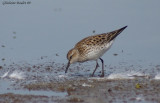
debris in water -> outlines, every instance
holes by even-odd
[[[13,33],[14,34],[16,34],[15,30]]]
[[[2,65],[1,67],[0,65],[0,69],[3,69]]]
[[[16,39],[16,36],[13,36],[13,39]]]
[[[119,54],[115,53],[112,55],[116,56]]]
[[[143,88],[142,87],[142,85],[138,83],[137,83],[135,87],[137,89]]]
[[[0,46],[4,48],[5,46],[6,45],[2,45]]]
[[[2,58],[2,61],[5,61],[5,58]]]
[[[93,30],[93,33],[95,33],[95,30]]]

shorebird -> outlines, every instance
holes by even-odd
[[[65,72],[66,74],[68,69],[70,65],[71,64],[77,62],[83,62],[93,60],[97,61],[96,62],[96,66],[91,76],[94,76],[94,74],[96,70],[99,66],[98,61],[98,59],[100,59],[102,63],[102,70],[101,74],[102,73],[100,77],[104,77],[104,62],[102,58],[101,58],[104,53],[110,48],[113,43],[115,39],[127,26],[123,27],[117,30],[115,30],[111,32],[99,34],[87,37],[78,42],[71,50],[70,49],[67,55],[68,62]]]

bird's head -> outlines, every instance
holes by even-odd
[[[70,65],[70,64],[74,63],[78,61],[78,56],[79,54],[77,49],[74,48],[70,50],[67,55],[68,62],[65,72],[66,74],[68,69]]]

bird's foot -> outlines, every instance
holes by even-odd
[[[91,74],[90,77],[94,77],[94,74]]]
[[[100,77],[104,77],[104,73],[103,72],[100,76]]]

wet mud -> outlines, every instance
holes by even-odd
[[[8,66],[1,66],[0,83],[0,89],[1,87],[0,96],[0,102],[5,103],[44,103],[129,103],[160,103],[160,80],[155,78],[153,71],[151,75],[147,74],[143,75],[130,75],[128,76],[133,78],[120,78],[118,75],[113,78],[108,78],[112,75],[106,75],[102,78],[97,75],[101,73],[99,72],[96,73],[95,77],[90,77],[90,71],[85,68],[89,68],[81,65],[72,67],[68,74],[64,73],[65,68],[65,64],[58,64],[49,62],[51,63],[39,64],[35,65],[25,64],[18,65],[16,64]],[[159,71],[159,66],[155,66],[155,72]]]

